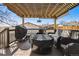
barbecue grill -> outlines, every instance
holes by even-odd
[[[16,26],[15,29],[15,36],[17,41],[22,41],[26,39],[27,30],[26,27],[22,26]]]

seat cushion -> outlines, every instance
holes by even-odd
[[[66,45],[72,42],[72,41],[70,37],[62,37],[61,40],[61,44],[65,44]]]
[[[72,44],[74,45],[68,46],[69,47],[65,49],[65,53],[69,55],[76,56],[74,55],[79,56],[79,44],[77,43]]]

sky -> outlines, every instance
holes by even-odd
[[[79,4],[78,6],[72,9],[68,12],[66,13],[67,14],[58,18],[58,23],[61,23],[63,21],[64,22],[68,22],[75,21],[79,22]]]
[[[59,17],[57,20],[57,24],[62,24],[62,22],[68,22],[75,21],[79,22],[79,6],[75,7],[74,9],[72,9],[64,15]],[[43,24],[53,24],[54,23],[54,19],[53,18],[51,19],[52,18],[45,19],[47,18],[43,19],[45,18],[24,18],[25,20],[24,19],[25,23],[28,22],[33,23],[38,25]],[[22,23],[22,18],[18,16],[6,7],[4,6],[2,5],[4,4],[0,4],[0,9],[4,10],[2,11],[4,12],[9,11],[7,12],[11,13],[12,19],[17,22],[17,25]],[[41,22],[37,22],[37,20],[41,19],[39,20],[41,20]]]

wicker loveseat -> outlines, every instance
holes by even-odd
[[[79,52],[76,52],[79,51],[79,38],[78,39],[79,35],[78,36],[76,35],[73,36],[74,33],[75,33],[76,31],[73,32],[73,34],[71,34],[70,36],[66,36],[66,37],[61,36],[57,39],[56,47],[57,47],[57,49],[59,49],[63,53],[63,55],[73,55],[74,57],[75,55],[79,55]],[[75,36],[76,38],[74,38]],[[79,34],[79,33],[76,33]],[[78,32],[78,31],[77,31]],[[66,33],[65,33],[66,34]],[[77,37],[76,36],[77,36]]]

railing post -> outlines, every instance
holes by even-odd
[[[9,46],[9,36],[10,38],[9,32],[9,28],[7,28],[7,47],[6,48],[10,47]]]

